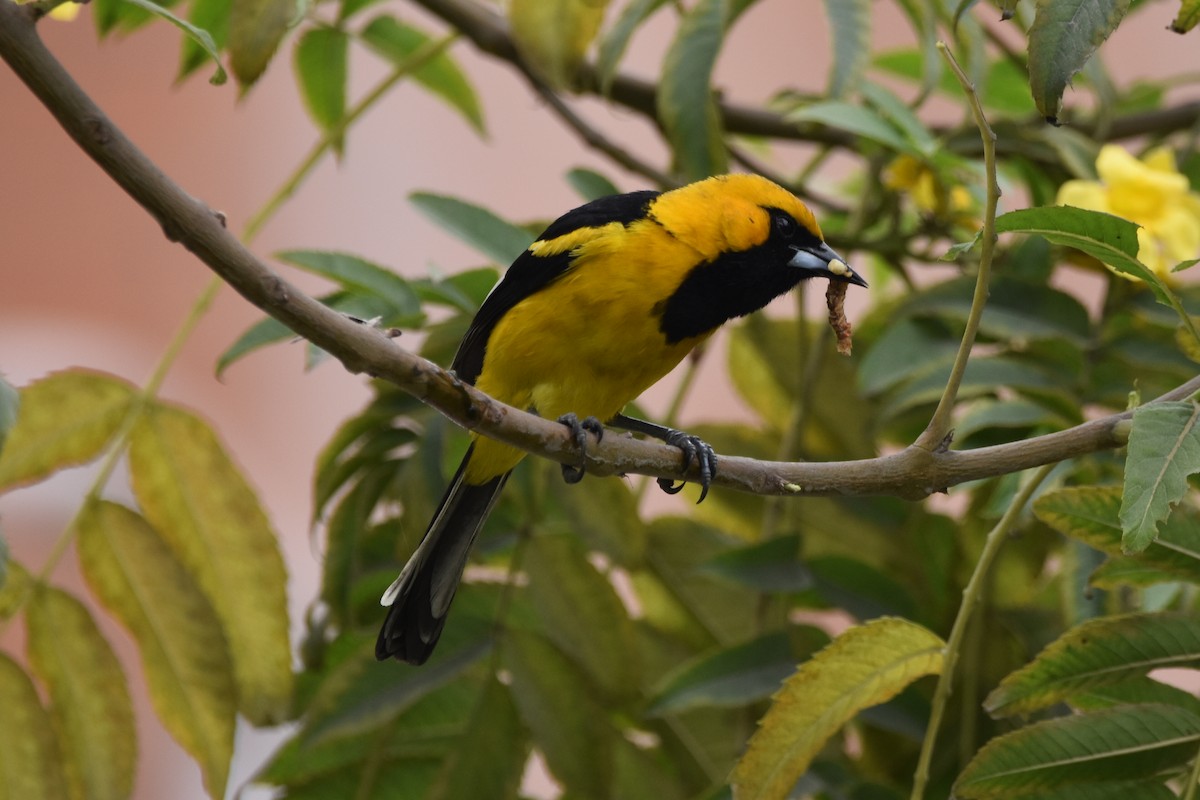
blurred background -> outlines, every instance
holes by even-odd
[[[156,224],[79,151],[36,100],[4,67],[0,72],[0,372],[17,387],[57,370],[80,365],[143,383],[211,274],[203,265],[164,237]],[[479,266],[484,260],[422,217],[405,199],[415,189],[454,195],[498,210],[509,219],[549,219],[580,202],[561,178],[573,166],[603,167],[624,191],[645,186],[637,176],[615,174],[547,111],[518,74],[493,65],[462,42],[451,51],[472,79],[483,103],[488,135],[482,140],[453,112],[416,87],[402,88],[354,128],[340,164],[328,159],[263,231],[253,248],[264,257],[284,248],[345,249],[412,276]],[[183,188],[225,214],[234,232],[267,200],[319,137],[300,103],[289,68],[281,61],[241,100],[234,84],[210,86],[206,70],[176,86],[179,33],[159,23],[130,36],[98,42],[87,8],[73,23],[42,21],[40,29],[51,50],[119,127]],[[161,394],[209,417],[257,490],[278,531],[290,575],[289,600],[296,624],[318,588],[320,547],[310,534],[311,474],[315,454],[340,422],[368,398],[363,379],[330,362],[305,374],[301,345],[275,346],[240,361],[219,380],[213,375],[216,358],[260,314],[231,290],[224,288],[169,375]],[[820,93],[826,82],[829,51],[821,3],[763,0],[738,23],[720,60],[715,82],[732,101],[763,102],[781,74],[795,87]],[[36,570],[71,517],[93,471],[74,470],[36,487],[0,497],[0,526],[14,553]],[[1130,18],[1105,47],[1106,60],[1120,82],[1178,71],[1180,63],[1200,63],[1193,39],[1163,33],[1174,9],[1168,4]],[[161,729],[144,696],[137,697],[140,744],[137,798],[203,798],[197,768]],[[667,156],[643,119],[591,99],[577,101],[576,109],[646,160],[662,165]],[[657,75],[671,25],[650,25],[635,38],[624,70],[648,78]],[[714,363],[685,409],[684,421],[704,419],[710,407],[727,417],[738,401],[719,379],[724,371]],[[271,751],[271,735],[242,729],[229,792],[237,792]],[[360,51],[351,64],[351,102],[386,73],[384,62]],[[97,617],[111,641],[124,649],[136,692],[138,662],[125,632],[104,615]],[[781,172],[801,166],[806,151],[799,146],[770,156]],[[882,18],[872,21],[878,47],[909,28]],[[68,588],[81,582],[72,558],[66,558],[53,579]],[[661,410],[672,386],[670,377],[644,400],[651,412]],[[19,624],[6,629],[0,645],[9,653],[23,650]],[[287,278],[312,291],[323,287],[313,277],[286,271]],[[405,6],[407,20],[436,32],[438,24]]]

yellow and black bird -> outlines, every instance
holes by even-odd
[[[716,465],[714,451],[696,437],[621,415],[622,408],[668,372],[726,321],[751,313],[810,277],[867,285],[826,243],[811,211],[790,192],[759,176],[740,174],[709,178],[668,192],[642,191],[602,198],[572,210],[553,222],[514,262],[483,303],[458,349],[451,368],[459,378],[500,401],[569,424],[582,449],[587,430],[602,436],[601,422],[660,438],[683,449],[685,470],[696,459],[705,491]],[[439,638],[474,540],[513,467],[525,456],[521,449],[477,436],[465,455],[420,545],[381,601],[390,607],[377,642],[376,655],[417,664],[427,661]],[[571,483],[582,478],[582,468],[564,466],[563,475]],[[667,491],[676,491],[668,480],[659,482]]]

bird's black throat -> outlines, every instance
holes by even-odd
[[[697,266],[688,274],[674,293],[656,310],[661,311],[660,330],[670,344],[710,332],[729,320],[749,314],[762,308],[775,298],[791,290],[806,276],[803,271],[784,266],[784,259],[768,257],[759,247],[748,251],[723,254],[716,259]]]

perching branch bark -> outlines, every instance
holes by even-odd
[[[381,332],[353,322],[295,288],[254,255],[226,229],[219,215],[174,183],[117,128],[71,78],[38,37],[31,8],[0,0],[0,56],[56,118],[62,127],[102,169],[159,222],[168,238],[183,245],[247,300],[339,359],[350,372],[372,374],[396,384],[460,425],[562,463],[576,463],[579,456],[563,426],[497,402],[428,361],[406,351]],[[916,499],[963,482],[1005,474],[1123,445],[1127,437],[1129,411],[1032,439],[963,452],[935,452],[911,447],[895,455],[850,462],[781,464],[723,455],[714,484],[758,494],[849,495],[890,495]],[[633,473],[659,477],[678,477],[680,451],[666,445],[611,435],[588,449],[587,470],[596,475]],[[1200,390],[1199,375],[1156,401],[1182,399]]]

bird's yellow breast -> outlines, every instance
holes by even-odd
[[[667,373],[707,335],[669,344],[659,328],[663,303],[700,259],[697,252],[648,219],[627,226],[612,225],[587,238],[572,233],[573,266],[549,287],[520,301],[497,323],[489,339],[482,370],[475,385],[490,396],[520,408],[531,408],[546,418],[556,418],[568,412],[607,420]],[[524,454],[516,449],[480,438],[467,473],[468,481],[479,482],[511,469]],[[540,242],[532,250],[549,256],[557,252]]]

